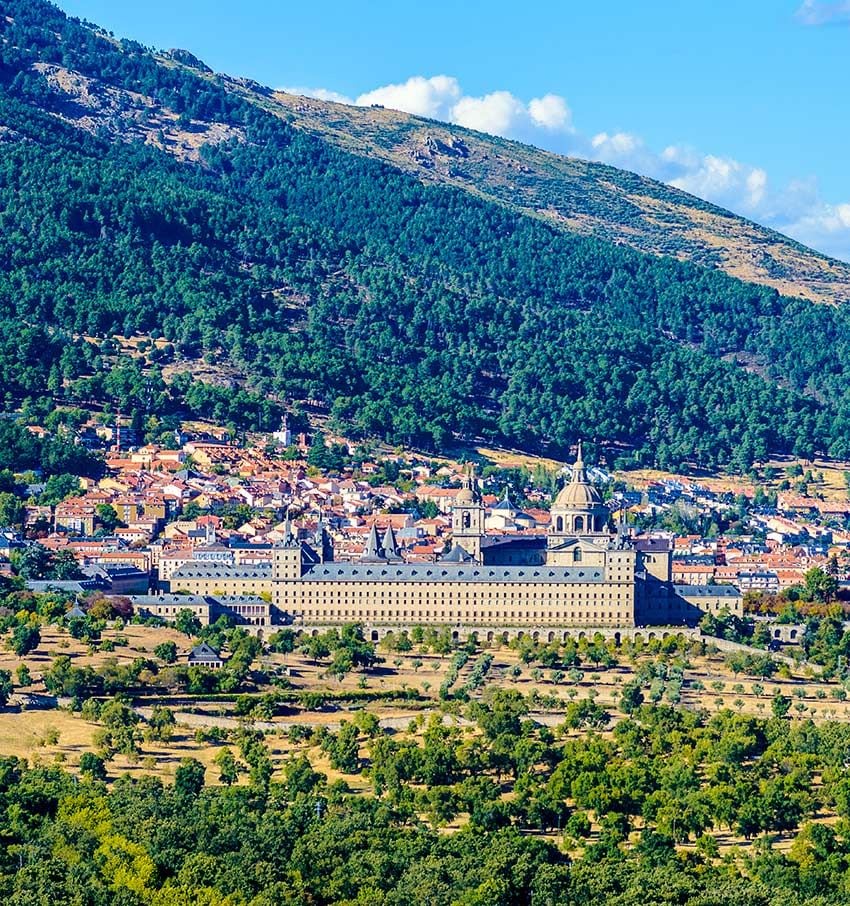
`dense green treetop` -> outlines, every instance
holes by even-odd
[[[497,906],[692,904],[783,906],[802,903],[844,904],[850,869],[850,792],[844,770],[849,742],[847,725],[789,721],[783,713],[765,721],[722,711],[710,717],[663,707],[641,707],[604,736],[591,729],[560,738],[526,720],[514,727],[515,701],[509,697],[479,706],[478,723],[485,731],[472,745],[466,732],[433,716],[417,740],[408,736],[366,735],[345,721],[336,735],[316,730],[337,769],[349,774],[364,771],[362,752],[369,752],[368,777],[375,792],[350,793],[344,782],[329,783],[304,754],[293,755],[274,775],[263,733],[244,727],[235,734],[238,752],[222,747],[214,762],[223,786],[212,787],[202,765],[191,758],[181,761],[171,786],[153,778],[108,778],[104,757],[86,753],[79,781],[58,767],[30,766],[15,758],[0,758],[0,897],[11,906],[42,902],[161,904],[199,903],[259,906],[276,903],[322,906],[435,904]],[[107,755],[136,744],[138,716],[116,699],[99,709],[99,739]],[[713,829],[756,840],[749,848],[720,857]],[[533,832],[558,827],[573,855]],[[771,834],[790,833],[790,849],[771,846]],[[511,777],[514,795],[505,800],[498,777]],[[461,828],[445,834],[438,827],[460,817]],[[838,816],[834,823],[812,821],[825,810]],[[689,840],[697,845],[684,851],[676,845]]]

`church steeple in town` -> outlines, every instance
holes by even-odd
[[[461,489],[456,497],[452,510],[452,534],[453,542],[461,547],[481,563],[481,543],[485,528],[485,512],[480,491],[475,476],[475,466],[471,462],[466,469]]]

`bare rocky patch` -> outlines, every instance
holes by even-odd
[[[55,64],[37,63],[32,67],[42,75],[55,97],[54,114],[65,121],[94,134],[104,130],[126,142],[141,141],[166,151],[181,160],[199,161],[201,146],[218,144],[231,140],[244,140],[244,133],[239,128],[220,122],[185,121],[173,111],[159,105],[150,97],[134,92],[121,90]]]

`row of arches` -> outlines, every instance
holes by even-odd
[[[601,531],[602,523],[600,519],[591,515],[582,516],[582,515],[560,515],[554,516],[553,525],[554,532],[560,534],[566,532],[570,532],[578,534],[584,532],[593,533]]]
[[[467,632],[460,628],[452,628],[451,635],[453,642],[472,637],[481,644],[506,643],[512,639],[531,638],[534,642],[551,643],[564,643],[572,639],[576,641],[598,637],[608,640],[612,640],[618,645],[627,638],[639,643],[667,639],[672,635],[682,635],[695,638],[699,638],[699,630],[682,628],[667,630],[661,628],[650,631],[629,628],[616,630],[592,627],[586,630],[532,630],[496,628],[490,629],[474,629]],[[381,626],[368,628],[365,634],[370,641],[378,642],[389,634],[409,634],[409,626]],[[319,634],[322,630],[314,628],[305,631],[314,636]]]

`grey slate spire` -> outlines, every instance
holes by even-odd
[[[373,523],[364,552],[361,558],[363,560],[379,560],[384,559],[384,553],[378,537],[377,525]]]
[[[391,524],[389,524],[384,534],[381,544],[384,557],[390,560],[400,560],[401,558],[394,532]]]
[[[514,507],[509,495],[509,488],[506,484],[502,497],[492,508],[495,511],[502,511],[511,513],[516,512],[516,507]]]

